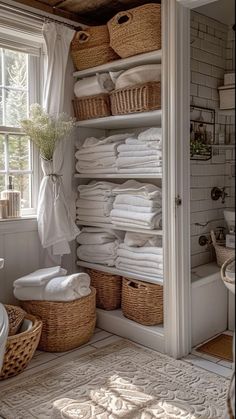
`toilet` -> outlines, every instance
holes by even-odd
[[[6,311],[3,305],[1,303],[0,305],[0,371],[1,371],[4,355],[5,351],[5,347],[7,339],[8,333],[8,316]]]

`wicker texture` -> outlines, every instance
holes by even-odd
[[[86,31],[78,31],[75,35],[71,43],[71,56],[74,64],[77,70],[81,70],[97,66],[114,60],[119,58],[112,48],[110,47],[109,42],[110,42],[108,29],[106,25],[96,26],[87,28]]]
[[[161,5],[158,4],[151,3],[125,11],[117,13],[108,23],[108,28],[110,35],[110,45],[121,58],[132,56],[146,52],[161,49]]]
[[[127,279],[123,277],[122,288],[122,300],[121,305],[124,316],[141,324],[146,325],[155,325],[163,323],[163,286],[156,284],[150,284],[145,282]]]
[[[232,279],[228,277],[226,273],[226,269],[228,266],[229,265],[234,261],[235,261],[235,253],[234,256],[229,258],[230,259],[228,259],[222,264],[221,271],[221,276],[223,281],[233,284],[235,283]]]
[[[8,336],[10,336],[15,335],[21,326],[25,316],[25,312],[20,307],[12,305],[4,305],[5,308],[8,316],[9,324],[9,329]]]
[[[0,374],[0,380],[12,377],[17,375],[25,369],[28,365],[33,356],[38,345],[42,329],[42,321],[38,319],[34,316],[26,314],[24,318],[29,320],[33,323],[31,329],[13,336],[9,336],[7,340],[6,348],[4,358],[2,370]]]
[[[86,273],[87,272],[91,279],[91,284],[96,290],[96,306],[105,310],[114,310],[120,308],[121,304],[121,300],[122,278],[119,276],[110,274],[91,269],[86,269]]]
[[[211,233],[211,237],[212,241],[215,251],[216,255],[217,264],[220,268],[229,258],[233,258],[235,255],[235,249],[225,247],[224,245],[221,245],[217,243],[214,231],[212,229]]]
[[[72,101],[73,102],[74,114],[77,120],[81,121],[84,120],[109,116],[111,115],[110,103],[109,94],[97,94],[99,95],[88,96],[81,98],[77,98]]]
[[[88,342],[93,334],[96,322],[96,290],[91,287],[91,294],[85,297],[69,302],[32,301],[22,301],[21,304],[26,311],[32,314],[39,316],[43,322],[43,327],[38,349],[49,352],[64,352],[78,347]]]
[[[160,82],[149,82],[145,84],[140,84],[133,86],[115,90],[110,93],[111,111],[112,115],[126,114],[140,112],[153,111],[151,110],[161,109],[161,86]]]

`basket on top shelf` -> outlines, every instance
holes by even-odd
[[[72,101],[73,105],[75,118],[80,121],[85,120],[96,118],[106,117],[111,115],[110,103],[109,94],[103,93],[101,94],[72,99],[74,100]]]
[[[212,241],[215,251],[216,255],[217,264],[220,268],[229,258],[233,258],[235,255],[235,249],[229,248],[226,247],[222,244],[217,243],[214,231],[212,229],[211,233],[211,237]]]
[[[152,284],[141,281],[126,279],[128,278],[123,278],[122,287],[122,297],[121,306],[124,316],[138,323],[149,326],[154,325],[163,324],[163,286],[158,284]]]
[[[43,324],[42,333],[38,348],[41,350],[49,352],[64,352],[78,347],[88,342],[92,336],[94,332],[96,321],[96,290],[91,287],[91,293],[87,296],[73,301],[67,302],[37,301],[21,301],[22,307],[29,313],[39,316],[42,320]]]
[[[96,289],[96,307],[106,310],[114,310],[120,308],[121,304],[121,299],[122,279],[120,276],[107,273],[99,271],[92,269],[86,269],[86,271],[90,277],[91,281],[91,285]]]
[[[30,324],[29,328],[24,331],[8,337],[6,345],[2,369],[0,373],[0,381],[17,375],[23,371],[27,367],[33,356],[37,348],[41,333],[42,329],[42,321],[35,317],[25,312],[24,320]],[[16,311],[18,311],[18,307],[16,307]]]
[[[100,26],[94,26],[86,28],[86,30],[76,32],[76,33],[71,43],[71,55],[74,65],[77,70],[82,70],[104,64],[111,61],[118,59],[119,57],[110,46],[110,41],[108,29],[106,25],[102,25]]]
[[[113,18],[109,20],[107,24],[110,36],[110,44],[114,51],[122,58],[132,56],[146,52],[161,49],[161,5],[159,4],[150,3],[141,6],[117,13]]]
[[[110,93],[111,111],[112,115],[129,114],[129,113],[144,112],[161,109],[161,82],[148,82],[144,84],[140,84],[115,90]]]

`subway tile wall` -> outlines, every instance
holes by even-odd
[[[225,226],[223,211],[225,207],[234,207],[234,174],[235,151],[233,145],[235,129],[235,117],[231,115],[223,115],[219,110],[219,100],[218,87],[224,85],[224,73],[235,70],[235,36],[232,28],[212,19],[192,11],[191,18],[191,104],[206,108],[215,109],[215,144],[219,144],[219,133],[224,131],[227,147],[220,149],[214,146],[211,160],[203,162],[191,160],[191,261],[192,267],[207,263],[215,259],[215,254],[211,245],[200,246],[198,242],[201,234],[209,237],[211,230],[221,226]],[[211,190],[214,186],[225,187],[228,195],[224,204],[220,199],[216,201],[211,200]]]

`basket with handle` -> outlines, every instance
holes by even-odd
[[[122,58],[124,58],[150,51],[161,49],[161,4],[150,3],[141,6],[117,13],[113,18],[108,21],[108,28],[110,36],[110,44],[114,51]]]
[[[145,282],[131,279],[123,278],[122,285],[122,298],[121,305],[124,316],[141,324],[146,325],[155,325],[163,323],[163,286],[158,284],[153,284]]]
[[[26,313],[24,318],[32,322],[32,327],[28,330],[8,337],[6,345],[2,369],[0,373],[0,380],[12,377],[17,375],[21,372],[27,367],[33,356],[37,348],[39,341],[42,329],[42,321],[36,317]]]
[[[211,235],[212,243],[214,247],[216,255],[217,264],[220,268],[224,263],[224,262],[228,260],[230,258],[234,257],[235,253],[235,250],[231,248],[228,248],[221,244],[217,243],[217,242],[214,231],[212,229],[211,231]]]
[[[76,32],[76,33],[71,43],[71,56],[74,64],[77,70],[81,70],[97,66],[119,58],[112,48],[110,47],[109,42],[110,42],[108,29],[106,25],[99,26],[89,27],[85,30]]]
[[[8,304],[4,305],[4,306],[8,316],[9,324],[9,330],[8,335],[10,336],[15,335],[21,326],[23,322],[26,313],[25,312],[25,311],[20,308],[20,307],[12,305],[6,305]]]
[[[121,304],[122,277],[108,273],[103,272],[92,269],[86,269],[86,273],[87,272],[91,279],[91,284],[96,290],[96,306],[105,310],[114,310],[120,308]]]

